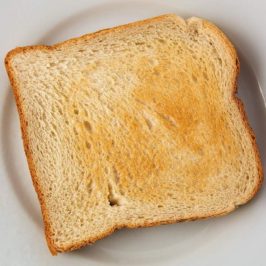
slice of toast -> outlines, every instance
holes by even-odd
[[[34,186],[40,200],[48,245],[52,254],[73,250],[96,241],[123,227],[134,228],[205,218],[226,214],[250,200],[259,189],[263,177],[261,164],[253,133],[247,122],[242,103],[236,96],[236,81],[239,70],[239,63],[235,49],[227,38],[216,26],[205,20],[197,18],[183,19],[173,14],[158,17],[90,34],[52,46],[34,46],[18,48],[8,53],[5,64],[13,89],[19,113],[25,150]]]

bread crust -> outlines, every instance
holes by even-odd
[[[49,248],[52,255],[57,255],[58,252],[66,252],[74,250],[90,244],[111,234],[115,231],[122,228],[131,228],[148,227],[165,224],[169,224],[186,221],[192,221],[225,215],[239,207],[235,205],[230,206],[221,212],[211,212],[205,215],[199,216],[194,216],[184,219],[173,217],[172,219],[155,222],[144,221],[143,224],[126,224],[117,226],[115,225],[105,232],[96,237],[87,239],[67,246],[61,247],[56,246],[52,239],[52,235],[53,233],[50,224],[50,220],[42,191],[37,176],[31,150],[29,146],[29,138],[27,130],[28,122],[25,117],[23,111],[18,85],[15,79],[15,75],[10,62],[13,57],[20,53],[26,53],[31,50],[44,50],[51,51],[59,47],[61,48],[70,44],[73,45],[84,39],[88,40],[105,34],[128,29],[147,24],[148,23],[162,20],[169,16],[173,16],[170,14],[160,16],[119,26],[112,28],[102,30],[76,38],[71,39],[51,46],[40,45],[21,47],[15,48],[8,53],[5,59],[5,66],[8,74],[15,98],[20,121],[23,143],[34,187],[38,196],[41,208],[44,224],[46,240]],[[238,205],[244,204],[254,197],[261,186],[263,179],[263,171],[260,157],[254,133],[248,122],[243,103],[236,97],[237,87],[237,78],[239,74],[240,67],[238,58],[235,49],[231,43],[221,30],[207,20],[202,20],[204,26],[213,31],[218,36],[228,49],[235,61],[235,71],[232,82],[232,100],[236,103],[241,114],[242,120],[248,133],[256,158],[257,167],[259,175],[257,183],[253,191],[245,201]]]

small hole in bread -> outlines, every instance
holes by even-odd
[[[151,130],[153,126],[151,121],[147,118],[145,118],[145,120],[147,127]]]
[[[118,204],[117,200],[113,199],[109,199],[109,202],[110,206],[118,206]]]
[[[92,127],[90,123],[88,121],[84,121],[84,126],[87,131],[90,132],[92,131]]]
[[[92,181],[91,179],[90,179],[87,184],[87,190],[88,194],[91,194],[92,190],[92,184],[93,186]]]
[[[113,185],[109,184],[108,185],[108,197],[109,205],[113,207],[116,206],[121,206],[121,203],[118,195],[115,193]]]
[[[76,128],[74,126],[73,130],[75,135],[78,135],[78,132]]]
[[[53,123],[51,123],[51,125],[56,132],[57,126],[57,125]]]
[[[142,42],[135,42],[136,45],[141,46],[139,45],[144,45],[146,43]]]
[[[163,44],[167,42],[163,39],[157,39],[158,41],[159,42]]]
[[[198,81],[197,77],[193,74],[192,75],[192,79],[194,83],[197,83]]]
[[[86,143],[86,148],[89,149],[91,149],[91,144],[90,143],[86,141],[85,145]]]

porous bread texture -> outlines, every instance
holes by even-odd
[[[6,58],[6,66],[14,91],[20,117],[25,149],[34,185],[41,203],[47,241],[52,254],[72,250],[91,243],[122,227],[133,228],[203,218],[225,214],[251,199],[257,191],[262,181],[262,170],[254,136],[246,120],[243,107],[236,97],[236,82],[239,66],[235,49],[222,32],[211,23],[199,18],[191,18],[186,21],[174,15],[166,15],[83,36],[51,47],[41,46],[18,48],[10,52]]]

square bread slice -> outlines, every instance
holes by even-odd
[[[235,49],[225,35],[215,26],[206,20],[198,18],[183,19],[175,15],[165,15],[93,33],[51,46],[34,46],[18,48],[8,53],[5,64],[13,89],[19,113],[25,150],[34,186],[40,201],[48,245],[52,254],[73,250],[96,241],[123,227],[134,228],[205,218],[226,214],[250,200],[258,190],[262,181],[262,168],[253,133],[248,124],[241,101],[236,96],[236,81],[239,70],[239,63]]]

